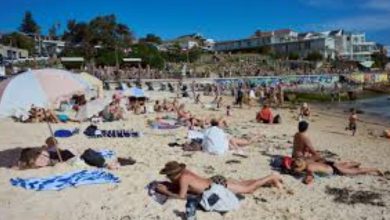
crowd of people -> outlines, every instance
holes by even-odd
[[[234,97],[234,101],[230,105],[224,98],[224,92],[229,91],[217,85],[212,85],[204,91],[203,95],[211,95],[215,97],[209,104],[202,101],[202,94],[198,92],[198,88],[195,82],[189,87],[194,104],[207,109],[217,111],[226,109],[225,117],[206,116],[188,110],[185,103],[180,102],[181,96],[187,97],[181,88],[178,89],[179,98],[156,100],[152,102],[145,98],[139,99],[125,97],[118,94],[113,95],[110,103],[94,117],[100,117],[105,121],[125,120],[127,113],[132,112],[136,115],[149,113],[153,112],[157,114],[156,121],[160,123],[166,123],[161,115],[168,114],[172,116],[177,124],[188,128],[188,133],[196,134],[194,138],[189,136],[187,145],[183,145],[183,150],[195,150],[214,155],[221,155],[231,152],[238,155],[246,156],[244,149],[251,144],[262,141],[262,136],[258,134],[248,134],[241,137],[235,137],[227,132],[226,128],[230,126],[228,120],[232,115],[232,110],[235,105],[238,112],[245,104],[250,107],[257,106],[262,106],[256,114],[254,122],[270,125],[271,124],[282,124],[282,116],[274,113],[272,106],[277,107],[283,106],[284,102],[283,86],[271,87],[266,86],[252,87],[246,84],[231,88],[231,93]],[[303,184],[313,184],[315,175],[384,175],[378,168],[363,168],[359,162],[349,161],[331,161],[323,157],[316,149],[307,133],[312,113],[308,103],[303,103],[297,112],[298,132],[294,135],[292,154],[285,157],[281,166],[285,173],[295,176],[303,176]],[[156,187],[157,192],[170,198],[181,199],[188,199],[189,195],[201,197],[216,185],[221,187],[225,190],[235,194],[247,194],[252,193],[262,187],[269,186],[282,190],[286,189],[280,174],[271,174],[261,178],[246,180],[239,180],[231,179],[221,175],[215,175],[211,177],[203,177],[190,170],[185,164],[175,161],[168,161],[159,173],[168,177],[169,182],[159,182]],[[76,154],[67,149],[60,148],[57,140],[53,137],[49,137],[42,148],[25,149],[20,156],[18,167],[22,169],[45,167],[73,158]],[[30,116],[25,122],[41,122],[45,121],[56,123],[61,121],[80,122],[69,118],[65,119],[52,111],[32,106]],[[356,136],[358,119],[356,110],[352,110],[348,120],[348,125],[346,129],[351,130],[353,136]],[[79,111],[86,103],[85,98],[77,97],[71,108]],[[118,163],[99,165],[111,169],[118,168]],[[390,138],[390,130],[385,130],[384,136]],[[196,147],[188,148],[184,147],[195,143]]]

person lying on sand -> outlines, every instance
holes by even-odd
[[[351,114],[349,117],[349,124],[347,128],[346,126],[346,130],[348,130],[352,131],[352,136],[355,136],[355,134],[357,130],[357,124],[358,118],[357,114],[356,109],[352,109]]]
[[[379,169],[373,168],[364,168],[360,167],[360,163],[351,161],[342,161],[336,162],[330,161],[316,162],[312,162],[308,163],[303,159],[295,159],[292,164],[292,168],[294,172],[300,173],[304,172],[306,175],[303,181],[305,184],[309,184],[313,183],[314,179],[314,175],[315,173],[319,174],[332,175],[332,174],[337,175],[351,175],[349,176],[358,175],[365,175],[363,174],[372,175],[378,175],[383,176],[383,173]]]
[[[208,119],[206,118],[201,118],[191,114],[191,112],[185,110],[185,104],[181,104],[177,110],[177,117],[179,121],[186,123],[192,130],[194,126],[205,126],[205,124],[207,124]]]
[[[73,153],[68,150],[62,150],[58,148],[58,141],[54,137],[50,137],[46,139],[45,144],[41,147],[30,148],[26,148],[22,150],[18,161],[18,166],[13,168],[20,169],[34,169],[43,167],[52,166],[60,161],[58,154],[58,152],[59,153],[63,161],[67,161],[75,156]]]
[[[310,139],[307,135],[307,131],[309,126],[308,122],[304,121],[300,121],[298,125],[298,129],[299,131],[295,134],[293,143],[293,147],[292,158],[295,159],[299,159],[299,158],[303,159],[307,162],[313,162],[321,160],[323,160],[316,150],[314,148]]]
[[[165,164],[164,168],[160,170],[160,174],[165,175],[170,180],[170,184],[157,184],[157,190],[158,192],[171,198],[178,199],[187,199],[187,194],[189,193],[197,195],[201,195],[206,190],[214,183],[225,187],[232,192],[236,194],[250,194],[259,188],[265,186],[271,186],[279,189],[283,189],[282,178],[277,174],[272,174],[263,178],[239,181],[239,180],[228,179],[222,176],[218,175],[208,178],[202,177],[187,169],[185,164],[175,161],[171,161]]]

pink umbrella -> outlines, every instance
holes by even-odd
[[[64,70],[54,69],[42,69],[40,70],[31,70],[17,75],[0,83],[0,116],[6,117],[15,115],[15,112],[26,112],[30,109],[31,105],[48,108],[57,107],[60,101],[64,99],[67,99],[76,94],[85,94],[88,89],[87,83],[84,83],[78,79],[70,72]]]

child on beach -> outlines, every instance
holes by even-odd
[[[352,109],[351,114],[349,118],[349,124],[347,128],[346,126],[346,130],[348,130],[352,131],[352,136],[355,136],[355,134],[357,130],[357,122],[358,118],[357,116],[356,109]]]

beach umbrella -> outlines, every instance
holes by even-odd
[[[54,69],[41,69],[39,70],[31,70],[17,75],[1,82],[0,85],[0,117],[16,116],[14,114],[27,114],[32,105],[45,108],[56,108],[60,102],[67,99],[76,94],[84,94],[89,90],[86,84],[81,82],[74,77],[72,73],[64,70]]]
[[[136,87],[132,87],[132,88],[126,90],[122,93],[126,96],[135,97],[139,98],[142,97],[146,97],[144,90],[140,88]]]
[[[76,73],[73,75],[79,79],[79,80],[84,82],[86,83],[93,94],[93,97],[103,98],[104,96],[103,87],[103,83],[101,80],[94,76],[88,73],[84,72],[80,73]]]
[[[107,103],[102,99],[97,99],[86,103],[85,105],[81,106],[75,117],[77,121],[78,120],[81,121],[85,121],[90,118],[96,115],[103,110],[108,103]]]

